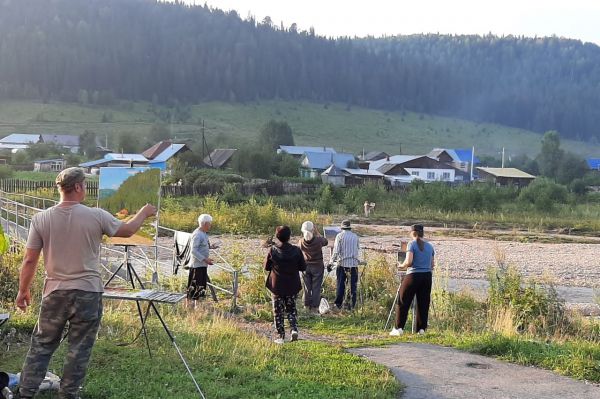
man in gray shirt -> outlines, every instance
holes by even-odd
[[[192,257],[192,261],[189,273],[187,294],[189,300],[197,300],[205,296],[207,285],[207,270],[208,266],[213,264],[213,261],[210,257],[210,245],[207,232],[211,229],[212,223],[212,217],[207,214],[201,214],[198,218],[199,227],[194,231],[191,238],[192,242],[192,247],[191,251]]]
[[[351,305],[348,307],[353,308],[356,304],[356,300],[358,277],[358,272],[357,267],[359,263],[359,239],[357,235],[351,231],[350,220],[344,220],[340,226],[342,230],[336,237],[331,260],[332,263],[337,266],[336,271],[337,282],[336,287],[336,295],[335,304],[338,309],[341,309],[343,304],[347,277],[350,276]]]
[[[20,383],[20,398],[33,398],[46,373],[50,359],[60,343],[64,329],[68,322],[68,348],[59,393],[61,399],[79,398],[79,390],[83,381],[102,315],[102,297],[103,287],[99,270],[99,248],[103,235],[128,238],[138,231],[145,219],[156,214],[156,207],[146,204],[129,222],[123,223],[104,210],[81,205],[86,195],[85,175],[81,168],[67,168],[55,178],[61,200],[58,204],[33,216],[20,275],[19,290],[16,300],[17,307],[24,311],[31,303],[30,289],[35,275],[40,255],[43,251],[46,275],[39,318],[31,339],[31,345],[23,367]]]

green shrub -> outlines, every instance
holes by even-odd
[[[0,179],[5,179],[13,177],[14,173],[13,169],[8,165],[0,165]]]
[[[329,219],[319,216],[315,211],[306,213],[300,212],[287,211],[277,206],[270,200],[262,204],[253,198],[244,202],[231,205],[216,196],[207,196],[198,201],[195,205],[187,207],[173,199],[163,202],[160,224],[166,227],[182,231],[191,231],[196,228],[198,215],[202,213],[209,213],[213,218],[213,227],[215,232],[238,234],[271,234],[276,226],[285,224],[291,227],[293,232],[299,233],[301,224],[306,220],[311,220],[321,224],[328,223]]]
[[[535,335],[541,335],[552,336],[566,326],[567,320],[565,314],[564,301],[558,295],[552,284],[543,285],[532,282],[525,284],[521,274],[513,267],[499,267],[488,269],[488,280],[490,284],[488,292],[488,300],[490,320],[498,319],[498,315],[510,316],[513,326],[520,332],[526,331]]]
[[[566,187],[562,185],[553,182],[548,179],[542,178],[538,178],[528,186],[521,190],[518,198],[521,202],[535,205],[536,210],[548,212],[554,210],[555,204],[563,204],[568,202],[568,192]]]
[[[365,201],[373,202],[374,201],[385,201],[389,196],[385,188],[382,184],[371,183],[367,183],[361,186],[357,186],[346,189],[343,199],[343,203],[349,213],[363,213],[363,205]]]
[[[0,255],[0,288],[0,304],[10,304],[11,308],[14,302],[18,292],[19,284],[19,275],[21,266],[23,259],[23,253],[19,251],[18,253],[8,252]],[[32,300],[32,304],[39,303],[43,287],[43,266],[39,265],[36,275],[31,288]]]

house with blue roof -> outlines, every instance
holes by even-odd
[[[590,170],[593,170],[600,171],[600,158],[588,158],[587,157],[586,162]]]
[[[102,167],[121,167],[144,166],[152,167],[161,169],[163,171],[167,171],[167,162],[178,154],[189,150],[186,144],[176,144],[169,140],[159,142],[148,149],[141,154],[134,154],[112,153],[105,154],[104,158],[79,164],[80,167],[87,169],[87,173],[92,173]]]
[[[356,159],[354,155],[349,153],[316,152],[305,152],[301,160],[300,173],[300,177],[311,178],[319,178],[324,171],[332,165],[336,165],[336,168],[342,169],[354,166]]]
[[[336,153],[335,149],[329,147],[321,146],[323,147],[305,146],[292,146],[280,145],[277,151],[278,154],[282,153],[286,153],[298,159],[302,159],[305,153],[309,152],[316,153]]]
[[[140,154],[114,153],[106,153],[102,159],[86,162],[79,164],[79,167],[84,168],[89,173],[97,173],[100,167],[128,167],[149,166],[149,160]]]
[[[436,148],[426,155],[433,158],[434,158],[441,162],[446,163],[466,173],[470,173],[471,167],[471,162],[473,162],[473,169],[476,170],[476,165],[481,163],[478,157],[473,155],[473,149],[450,149]]]

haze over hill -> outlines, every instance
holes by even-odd
[[[496,123],[535,131],[558,130],[563,137],[597,142],[600,135],[600,48],[592,44],[556,38],[528,38],[518,37],[421,35],[374,39],[326,39],[292,27],[277,27],[270,21],[243,20],[234,12],[227,13],[202,6],[158,3],[152,0],[26,0],[20,1],[0,0],[0,98],[57,100],[110,105],[117,99],[142,100],[171,105],[215,100],[237,102],[271,99],[302,100],[324,103],[330,101],[394,111],[405,110]]]
[[[461,119],[441,117],[410,112],[376,110],[336,103],[321,103],[277,100],[241,103],[205,102],[189,107],[181,107],[172,124],[164,125],[177,141],[189,139],[196,144],[201,155],[201,120],[205,120],[205,132],[210,147],[243,148],[256,141],[259,130],[270,120],[286,120],[293,130],[295,143],[299,145],[324,145],[358,154],[362,151],[380,150],[391,153],[418,154],[429,152],[433,147],[463,148],[476,147],[476,153],[491,155],[497,158],[504,146],[507,157],[524,154],[534,157],[539,153],[542,136],[530,131],[495,124],[477,123]],[[164,116],[173,111],[147,103],[122,101],[112,106],[14,101],[1,101],[0,106],[0,137],[15,132],[70,134],[81,134],[86,131],[94,132],[101,141],[116,151],[134,152],[143,150],[152,145],[152,128],[172,119]],[[584,156],[593,156],[600,153],[600,145],[566,139],[561,141],[565,149]]]

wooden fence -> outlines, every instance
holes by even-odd
[[[313,194],[318,188],[318,184],[313,184],[279,181],[266,181],[258,183],[251,182],[247,183],[233,183],[233,185],[240,194],[247,195],[264,195],[275,196],[287,194]],[[53,181],[36,181],[17,179],[0,179],[0,190],[10,193],[38,193],[42,190],[48,190],[57,196],[56,186]],[[189,195],[205,195],[222,193],[224,187],[224,183],[206,183],[197,185],[165,185],[161,187],[162,195],[175,197]],[[90,198],[97,198],[98,192],[98,181],[86,181],[87,196]]]
[[[0,179],[0,190],[11,193],[37,193],[41,190],[53,192],[57,197],[58,194],[55,182],[50,180],[42,181],[36,181],[20,179]],[[90,181],[86,180],[86,194],[90,197],[97,197],[98,191],[98,181]]]

